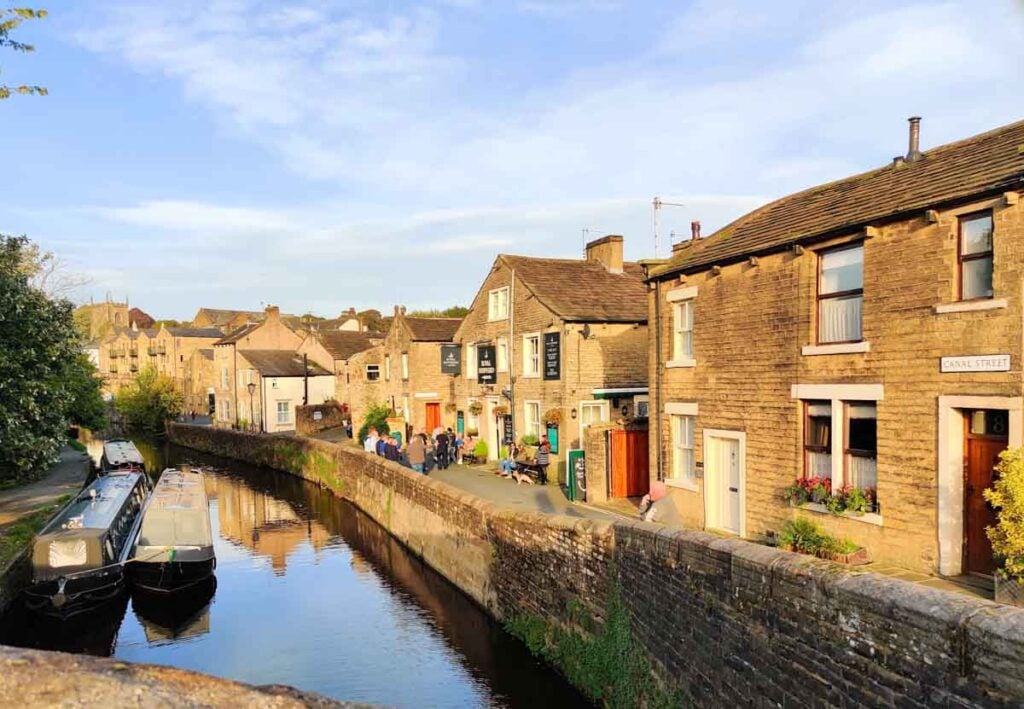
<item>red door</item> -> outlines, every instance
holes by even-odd
[[[436,402],[426,404],[426,431],[429,436],[433,430],[441,425],[440,407],[440,403]]]
[[[626,431],[616,430],[611,432],[611,497],[635,497],[644,495],[649,491],[648,436],[647,431]]]
[[[964,570],[969,573],[991,574],[995,568],[991,543],[985,531],[986,527],[993,526],[996,521],[994,510],[984,498],[983,491],[992,486],[995,467],[999,459],[999,455],[1007,446],[1007,438],[995,436],[972,436],[969,423],[966,444],[964,491],[965,495],[964,510]]]

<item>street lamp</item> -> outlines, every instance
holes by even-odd
[[[255,427],[253,399],[254,392],[256,388],[256,384],[254,382],[250,382],[247,386],[248,391],[250,395],[250,431],[253,431]]]

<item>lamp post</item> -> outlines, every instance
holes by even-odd
[[[250,395],[250,431],[253,431],[255,428],[254,411],[253,400],[254,392],[256,388],[256,384],[254,382],[250,382],[247,386],[248,391]]]

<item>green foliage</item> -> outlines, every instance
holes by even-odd
[[[417,310],[407,313],[408,317],[445,318],[463,318],[468,314],[469,308],[462,306],[457,305],[442,309],[433,309]]]
[[[70,390],[72,399],[69,405],[68,414],[69,421],[94,431],[104,430],[107,425],[106,405],[102,397],[102,381],[96,367],[87,355],[79,353],[74,363],[68,370],[66,382]]]
[[[539,445],[540,440],[538,436],[534,434],[527,434],[522,437],[521,441],[522,445],[527,446],[535,446]]]
[[[130,431],[145,434],[158,434],[164,432],[165,422],[182,411],[184,402],[182,394],[176,390],[174,381],[169,377],[159,373],[151,366],[147,366],[133,382],[119,391],[114,400],[115,407]]]
[[[1001,563],[1001,572],[1009,578],[1024,579],[1024,447],[1002,451],[1000,461],[996,468],[997,478],[993,487],[984,491],[985,498],[997,510],[997,522],[995,526],[987,528],[986,532],[991,540],[994,552]]]
[[[48,522],[59,509],[70,499],[70,495],[64,495],[54,502],[16,521],[0,531],[0,569],[4,568],[8,562],[20,553],[32,540],[35,536]]]
[[[87,447],[79,441],[74,439],[68,439],[68,445],[75,450],[83,453],[87,452]]]
[[[0,235],[0,443],[0,482],[25,481],[42,472],[56,459],[59,447],[64,443],[69,414],[74,410],[78,416],[88,408],[87,384],[84,380],[79,334],[74,323],[71,303],[66,300],[52,298],[30,283],[34,268],[32,244],[25,238]]]
[[[596,704],[606,707],[674,707],[683,704],[678,693],[668,693],[654,682],[651,665],[634,641],[628,614],[618,591],[611,594],[604,624],[598,630],[579,604],[570,603],[567,610],[574,624],[585,629],[586,633],[566,629],[549,623],[539,616],[525,615],[513,618],[505,627],[509,632],[523,641],[531,652],[560,669],[570,681]]]
[[[486,441],[482,440],[478,440],[474,445],[473,454],[478,460],[485,460],[488,456],[489,449]]]
[[[848,554],[860,548],[857,544],[847,539],[838,539],[828,534],[816,523],[808,519],[801,517],[794,520],[787,521],[780,532],[779,537],[781,545],[789,550],[825,558],[829,558],[839,554]]]
[[[391,414],[391,409],[387,404],[381,403],[377,403],[369,405],[363,423],[360,427],[357,434],[357,438],[361,444],[365,442],[370,428],[372,427],[376,428],[379,434],[387,434],[391,432],[386,420]]]
[[[10,33],[24,22],[29,20],[46,18],[47,14],[46,10],[37,10],[29,8],[9,8],[0,10],[0,48],[8,48],[15,51],[28,52],[34,51],[34,46],[10,39]],[[31,94],[46,95],[47,91],[44,87],[29,85],[22,85],[11,87],[0,83],[0,100],[6,99],[15,93],[25,95]]]

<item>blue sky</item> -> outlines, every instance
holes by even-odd
[[[906,149],[906,117],[923,115],[922,144],[926,148],[1024,118],[1024,96],[1017,79],[1024,64],[1024,2],[762,2],[733,0],[663,3],[616,0],[461,0],[300,2],[132,0],[49,4],[50,18],[20,29],[17,38],[37,45],[34,55],[0,54],[5,81],[46,85],[51,95],[0,103],[7,169],[0,197],[0,232],[27,234],[93,279],[78,298],[125,297],[157,317],[189,318],[198,306],[253,308],[276,302],[286,311],[332,315],[346,307],[427,307],[469,302],[497,252],[573,257],[581,251],[582,231],[625,234],[628,258],[653,257],[650,200],[655,195],[687,205],[663,211],[663,232],[689,233],[689,220],[701,219],[706,233],[773,197],[883,164]]]

